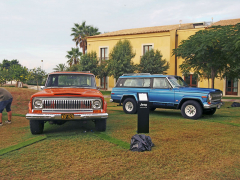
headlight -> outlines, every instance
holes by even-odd
[[[33,108],[40,109],[43,107],[42,104],[42,100],[38,99],[37,99],[35,100],[34,100],[33,104]]]
[[[95,109],[101,109],[102,105],[101,101],[99,100],[94,100],[93,103],[92,108]]]
[[[207,101],[209,103],[211,103],[212,97],[211,93],[210,95],[209,93]]]

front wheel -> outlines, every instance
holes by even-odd
[[[202,111],[203,111],[201,106],[200,105],[197,101],[190,100],[185,102],[184,102],[181,108],[181,113],[184,118],[193,119],[197,119],[201,117],[202,115]]]
[[[42,134],[43,132],[44,126],[44,122],[43,121],[35,120],[30,120],[30,130],[32,134]]]
[[[101,132],[107,131],[106,130],[106,119],[97,119],[99,120],[95,120],[95,130]]]
[[[135,114],[137,111],[137,105],[136,101],[132,98],[128,98],[124,100],[123,105],[123,109],[126,114]]]

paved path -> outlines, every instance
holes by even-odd
[[[223,102],[240,102],[240,99],[222,99]]]

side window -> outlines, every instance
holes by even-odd
[[[117,85],[117,87],[150,87],[150,78],[131,78],[127,79],[121,79]]]
[[[133,78],[135,79],[127,79],[124,84],[123,86],[132,87],[142,87],[143,85],[143,79],[139,79]]]
[[[165,89],[170,88],[170,86],[167,80],[165,79],[167,78],[154,78],[153,81],[153,88],[158,88]]]
[[[143,87],[150,87],[150,78],[146,78],[144,79],[143,80]]]

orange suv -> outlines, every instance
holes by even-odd
[[[86,121],[90,120],[94,121],[95,125],[95,129],[98,131],[106,131],[106,121],[108,117],[107,108],[107,104],[101,92],[97,89],[95,81],[95,77],[93,74],[86,72],[55,72],[49,74],[44,88],[43,90],[32,95],[29,104],[29,111],[26,115],[26,117],[30,122],[30,129],[32,134],[42,134],[44,127],[44,123],[48,122],[51,124],[57,124],[61,125],[68,121]]]

